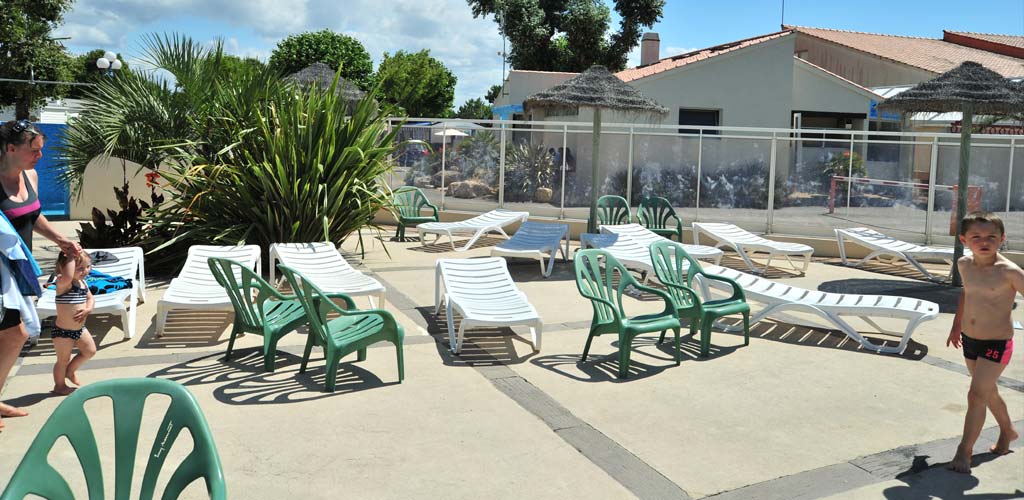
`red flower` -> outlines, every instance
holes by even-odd
[[[145,174],[146,180],[146,187],[153,188],[158,186],[158,180],[160,176],[158,172],[149,172]]]

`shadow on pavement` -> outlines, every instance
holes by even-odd
[[[306,373],[298,373],[301,357],[290,353],[278,350],[276,358],[276,371],[268,372],[263,369],[262,347],[235,350],[231,360],[225,361],[220,353],[197,358],[155,371],[147,376],[173,380],[187,386],[206,385],[217,385],[212,392],[218,401],[231,405],[250,405],[283,404],[322,399],[343,394],[398,384],[396,369],[389,374],[395,379],[389,382],[382,381],[377,375],[354,364],[355,354],[345,357],[339,365],[334,393],[325,392],[325,366],[323,358],[315,352],[308,365]],[[388,356],[383,351],[378,354]]]
[[[936,498],[947,500],[964,499],[979,500],[1024,499],[1024,491],[1017,489],[1011,493],[985,493],[971,494],[965,493],[981,484],[979,479],[971,474],[956,473],[945,469],[946,462],[929,464],[927,455],[918,455],[913,458],[913,463],[910,469],[895,477],[907,484],[883,489],[884,498],[891,500],[926,500]],[[972,459],[972,466],[976,467],[1001,456],[987,452],[975,455]]]

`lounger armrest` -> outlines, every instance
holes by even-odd
[[[705,272],[703,269],[688,273],[687,278],[687,286],[692,288],[692,281],[697,274],[702,275],[706,278],[711,280],[718,281],[729,284],[734,289],[730,300],[741,300],[745,301],[745,295],[741,286],[734,280],[730,278]]]

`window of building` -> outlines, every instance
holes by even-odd
[[[679,111],[679,125],[694,126],[700,127],[707,126],[718,126],[720,123],[720,110],[681,109]],[[679,134],[698,134],[699,130],[691,128],[679,129]],[[705,130],[704,135],[718,135],[720,131],[714,130]]]

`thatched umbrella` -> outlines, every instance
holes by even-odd
[[[880,109],[908,112],[962,112],[959,175],[957,196],[957,234],[959,234],[961,220],[966,216],[971,136],[974,114],[1007,115],[1024,112],[1024,86],[1016,84],[976,62],[969,61],[931,80],[919,84],[878,104]],[[960,286],[961,280],[956,263],[963,254],[963,245],[957,236],[955,241],[953,272],[953,286]]]
[[[334,82],[335,78],[339,78],[335,92],[347,101],[350,110],[366,95],[355,84],[344,79],[331,67],[323,63],[318,62],[312,64],[301,70],[286,77],[285,79],[296,83],[305,89],[316,88],[323,90],[329,89]]]
[[[621,80],[602,66],[595,65],[577,76],[551,88],[532,95],[523,101],[526,109],[570,109],[593,108],[592,155],[592,178],[590,212],[587,231],[596,232],[596,211],[599,170],[599,155],[601,120],[601,110],[606,109],[656,115],[664,115],[669,111],[656,102],[644,96],[634,88]]]

